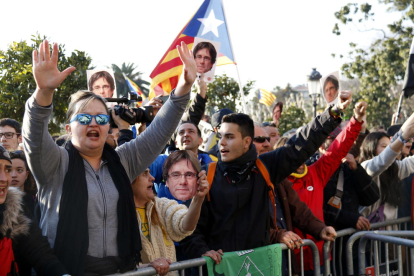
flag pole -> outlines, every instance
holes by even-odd
[[[223,13],[227,28],[227,31],[229,38],[230,47],[232,51],[233,55],[233,60],[236,67],[236,68],[238,79],[239,90],[241,94],[243,110],[245,114],[249,115],[249,111],[247,106],[246,104],[246,100],[244,95],[243,86],[242,86],[239,72],[235,57],[235,54],[233,48],[230,34],[228,20],[227,22],[226,15],[223,0],[221,0],[222,7],[223,11]]]
[[[404,93],[404,89],[401,93],[397,110],[397,115],[396,113],[395,121],[390,124],[392,125],[397,124],[401,110]]]

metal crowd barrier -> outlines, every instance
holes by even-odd
[[[332,249],[332,272],[331,269],[331,263],[330,259],[331,247],[331,242],[327,241],[324,244],[323,250],[324,258],[324,276],[331,276],[354,275],[353,263],[352,254],[352,249],[353,243],[363,235],[377,229],[388,226],[398,225],[398,228],[401,229],[401,227],[404,223],[404,229],[407,229],[407,222],[411,222],[411,217],[398,218],[399,219],[382,222],[375,223],[371,224],[370,231],[359,231],[353,228],[349,228],[338,231],[336,240],[333,244]],[[343,241],[344,237],[352,235],[352,234],[357,233],[350,237],[345,248],[346,249],[347,271],[349,273],[344,273],[344,269],[342,266],[342,255],[344,251]],[[339,243],[339,252],[336,251],[335,243]],[[336,259],[340,260],[338,263],[340,267],[336,267]],[[396,231],[387,231],[393,233]]]
[[[364,235],[373,233],[378,234],[396,237],[409,237],[413,238],[414,236],[414,231],[363,231],[356,233],[349,238],[346,249],[347,250],[346,254],[347,266],[348,275],[354,275],[354,271],[352,253],[353,244],[359,239],[363,237]],[[378,258],[378,254],[375,254],[376,258]]]
[[[198,267],[199,275],[201,276],[203,275],[202,266],[207,264],[204,258],[197,258],[173,263],[169,266],[169,271],[181,271],[181,276],[185,276],[185,269],[189,268]],[[319,254],[318,249],[315,243],[311,240],[303,240],[304,244],[301,246],[300,253],[301,258],[300,259],[301,270],[303,275],[303,246],[308,246],[312,249],[314,265],[314,276],[320,276],[320,265]],[[114,274],[109,276],[121,275],[124,276],[144,276],[155,275],[157,274],[156,270],[152,267],[146,267],[148,268],[143,268],[136,271],[133,271],[122,274]],[[289,276],[292,276],[291,265],[291,255],[289,251],[288,258]],[[283,250],[288,250],[288,247],[282,243],[280,248]]]
[[[375,275],[379,275],[379,265],[380,263],[378,249],[378,241],[385,243],[386,265],[386,274],[389,275],[389,256],[388,245],[389,243],[397,245],[398,259],[398,275],[401,276],[403,275],[403,271],[402,254],[401,246],[405,246],[410,248],[411,274],[409,275],[414,275],[414,241],[400,238],[372,233],[368,233],[363,235],[359,244],[359,252],[358,256],[359,266],[359,275],[362,275],[366,273],[365,271],[366,265],[365,266],[366,257],[365,253],[366,249],[366,245],[368,240],[374,240],[374,251],[375,259],[374,257],[375,271]],[[409,231],[412,232],[412,236],[414,236],[414,231]]]

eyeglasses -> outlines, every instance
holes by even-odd
[[[14,136],[15,133],[17,136],[17,138],[20,134],[21,133],[6,132],[4,133],[0,133],[0,139],[4,138],[3,137],[3,136],[7,139],[12,139]]]
[[[170,176],[173,180],[177,180],[181,178],[181,176],[183,176],[188,180],[192,180],[196,179],[197,175],[196,173],[191,172],[187,172],[183,174],[181,174],[177,172],[172,172],[174,173],[169,174],[169,178]]]
[[[102,87],[100,86],[94,86],[93,88],[94,92],[95,90],[99,90],[103,89],[104,91],[108,91],[111,87],[108,85],[103,85]]]
[[[80,124],[85,125],[89,125],[91,122],[93,117],[94,118],[95,118],[96,123],[100,125],[106,125],[109,121],[109,115],[103,114],[94,115],[86,114],[77,114],[70,122],[70,123],[76,120],[78,120]]]
[[[211,61],[211,58],[206,56],[202,57],[204,56],[198,55],[196,57],[197,60],[205,60],[203,61],[207,62]]]
[[[269,136],[265,137],[267,136],[257,136],[253,138],[254,142],[260,143],[264,143],[266,139],[269,143],[270,142],[270,138]]]

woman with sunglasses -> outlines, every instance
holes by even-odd
[[[26,194],[23,197],[23,201],[26,207],[28,208],[32,215],[34,215],[34,209],[36,201],[37,187],[34,179],[29,169],[27,161],[25,155],[23,151],[19,150],[20,151],[15,151],[10,153],[10,157],[12,161],[12,170],[11,174],[12,176],[11,187],[15,187],[19,189]]]
[[[72,95],[68,109],[66,129],[71,138],[64,148],[57,146],[48,132],[48,123],[52,110],[52,101],[54,92],[65,79],[75,68],[71,67],[61,72],[57,69],[58,55],[58,45],[54,44],[51,56],[48,42],[44,40],[38,51],[33,51],[33,73],[38,87],[26,104],[23,126],[23,132],[25,151],[29,153],[28,158],[29,165],[38,185],[41,214],[40,227],[59,258],[73,275],[96,274],[104,275],[131,270],[141,260],[140,256],[141,244],[131,187],[131,183],[154,161],[172,135],[181,117],[189,98],[189,92],[196,76],[196,64],[186,44],[177,47],[183,65],[183,73],[175,90],[171,92],[170,99],[160,110],[149,128],[135,139],[119,147],[115,150],[105,143],[109,129],[107,109],[104,98],[89,91],[80,91]],[[111,113],[120,130],[128,128],[128,124]]]

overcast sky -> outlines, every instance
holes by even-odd
[[[7,0],[2,3],[0,42],[0,49],[4,50],[13,41],[29,40],[32,34],[46,35],[51,41],[66,44],[67,54],[76,49],[84,51],[92,57],[94,66],[102,67],[109,66],[113,63],[120,65],[124,62],[134,62],[144,74],[144,78],[150,81],[149,75],[174,39],[201,4],[203,0],[137,0],[97,1],[93,0],[51,1],[40,0],[18,1]],[[262,87],[269,90],[278,85],[284,87],[288,82],[293,86],[306,83],[306,77],[314,66],[323,75],[339,69],[345,60],[331,58],[331,53],[340,53],[346,55],[349,50],[349,42],[353,41],[361,45],[368,45],[381,34],[377,32],[358,32],[354,26],[342,26],[342,36],[332,34],[333,25],[337,22],[333,14],[351,0],[306,0],[286,1],[264,0],[223,0],[234,53],[243,85],[248,80],[256,80],[256,87]],[[368,24],[366,27],[383,28],[394,19],[398,18],[398,13],[385,13],[386,5],[380,5],[375,1],[369,1],[374,7],[376,21]],[[216,74],[226,73],[233,77],[238,77],[234,65],[217,67]]]

